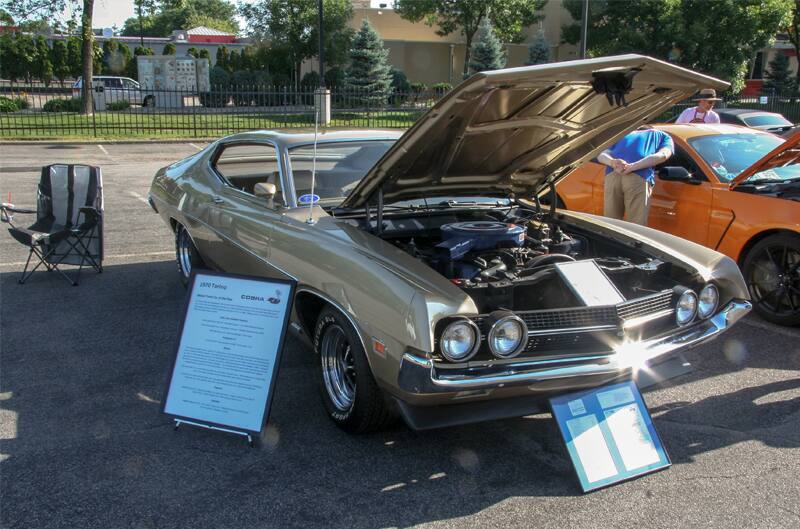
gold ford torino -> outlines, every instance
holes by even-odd
[[[471,77],[436,104],[406,134],[378,131],[327,132],[319,135],[315,150],[313,134],[250,132],[227,137],[156,173],[149,196],[151,205],[174,231],[179,274],[186,283],[193,268],[205,267],[238,274],[296,279],[298,286],[293,311],[293,329],[312,341],[324,407],[334,422],[351,432],[379,429],[400,414],[412,428],[427,428],[533,413],[552,394],[611,383],[657,367],[686,349],[719,335],[749,311],[748,293],[736,264],[724,255],[659,231],[591,215],[551,209],[541,203],[555,196],[554,184],[617,139],[703,87],[726,88],[724,82],[643,56],[628,55],[487,72]]]

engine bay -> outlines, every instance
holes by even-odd
[[[381,237],[434,269],[470,295],[481,313],[489,313],[495,310],[538,310],[577,307],[585,305],[558,273],[557,264],[592,259],[625,300],[641,297],[675,287],[681,274],[669,263],[653,257],[636,248],[571,226],[545,212],[511,206],[504,208],[492,208],[434,211],[414,215],[408,214],[387,215],[382,221]]]

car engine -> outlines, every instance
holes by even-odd
[[[424,216],[386,217],[382,237],[430,266],[470,295],[482,313],[500,309],[517,310],[536,310],[582,306],[581,302],[559,275],[554,265],[560,262],[593,259],[626,299],[644,296],[677,285],[675,279],[670,277],[671,265],[635,249],[567,226],[552,217],[520,209],[502,211],[493,210],[441,213]]]

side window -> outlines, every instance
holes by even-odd
[[[126,79],[122,81],[124,89],[131,90],[138,88],[137,84],[134,81]]]
[[[121,82],[121,80],[117,78],[106,78],[104,81],[105,88],[120,88],[122,87]]]
[[[273,204],[285,204],[281,186],[278,160],[276,149],[271,144],[250,144],[233,144],[225,146],[213,164],[214,168],[218,173],[230,186],[252,195],[256,195],[256,184],[262,183],[274,185],[276,190],[273,200]]]
[[[703,173],[685,150],[685,149],[678,145],[675,145],[675,153],[662,165],[666,166],[679,167],[683,167],[693,175],[694,179],[704,181],[708,180]]]

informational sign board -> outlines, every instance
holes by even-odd
[[[584,492],[590,491],[668,467],[671,463],[653,425],[652,420],[635,383],[630,381],[555,397],[550,399],[551,407]]]
[[[241,433],[260,433],[267,420],[291,308],[295,284],[289,281],[245,277],[203,271],[192,275],[185,313],[179,336],[176,354],[162,411],[179,421]]]

